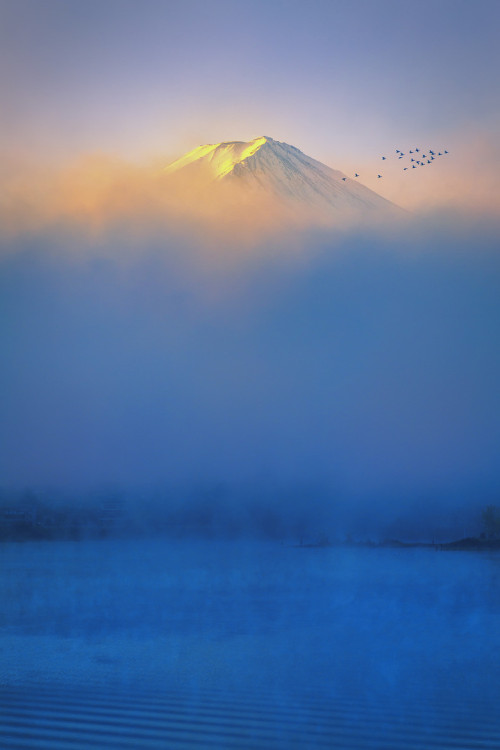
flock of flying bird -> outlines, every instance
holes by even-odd
[[[402,169],[405,171],[432,164],[432,162],[438,157],[450,153],[446,150],[436,152],[431,149],[428,149],[428,154],[424,153],[420,148],[415,148],[406,153],[396,148],[394,157],[398,159],[398,161],[405,157],[410,158],[410,163]],[[382,156],[381,159],[383,161],[387,160],[387,156]],[[356,172],[353,177],[358,178],[360,175]],[[377,174],[378,179],[382,178],[382,174]],[[343,177],[342,180],[346,181],[348,177]]]

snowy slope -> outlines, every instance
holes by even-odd
[[[399,210],[395,205],[360,183],[308,156],[293,146],[263,136],[247,143],[236,141],[200,146],[166,167],[166,172],[172,174],[182,171],[184,177],[191,173],[194,179],[198,172],[208,176],[215,183],[242,185],[249,190],[267,193],[290,203],[329,212],[333,214],[356,213],[366,214],[385,213]]]

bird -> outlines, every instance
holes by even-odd
[[[383,176],[379,174],[378,173],[377,178],[381,178]]]
[[[410,150],[409,153],[412,154],[413,152],[414,151]]]
[[[403,157],[404,156],[399,156],[398,159],[402,159]]]
[[[402,170],[405,171],[409,168],[407,167],[406,167]]]
[[[347,181],[345,180],[348,178],[344,177],[342,179],[343,181]]]
[[[432,150],[429,150],[429,153],[432,155],[434,155],[435,151],[434,153]]]
[[[416,167],[415,163],[414,165],[413,163],[412,168],[415,169]]]
[[[355,173],[355,176],[356,178],[359,177],[359,174]]]
[[[428,159],[427,162],[427,164],[431,164],[431,160]]]
[[[395,149],[396,153],[401,153],[399,149]]]
[[[412,156],[411,161],[412,162],[416,161],[415,160]]]
[[[386,157],[384,156],[382,156],[382,160],[386,160]]]
[[[416,147],[415,152],[419,152],[419,148],[417,148]]]
[[[448,154],[449,153],[446,149],[444,152],[444,154]]]
[[[443,154],[440,152],[439,151],[438,156],[441,156]]]

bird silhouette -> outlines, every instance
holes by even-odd
[[[433,149],[428,149],[428,154],[422,153],[420,148],[416,147],[414,149],[410,149],[407,153],[409,155],[414,155],[421,154],[421,160],[411,156],[409,165],[403,168],[403,172],[411,168],[414,169],[418,166],[430,165],[435,159],[435,157],[450,153],[446,150],[436,153]],[[406,153],[396,147],[395,152],[399,160],[404,159]],[[377,179],[381,179],[382,175],[377,173]],[[387,157],[382,155],[381,160],[385,161]],[[354,177],[358,178],[360,174],[355,173]],[[341,178],[345,181],[346,181],[346,178]]]
[[[348,178],[344,177],[342,179],[343,181],[347,181],[345,180]]]
[[[359,177],[359,174],[355,173],[355,176],[356,178]]]

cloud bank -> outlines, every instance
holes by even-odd
[[[389,160],[384,179],[372,185],[368,177],[380,168],[369,163],[357,167],[368,179],[367,184],[407,210],[399,216],[372,218],[346,214],[341,220],[302,205],[286,204],[278,198],[231,183],[214,185],[210,174],[182,172],[171,175],[165,172],[164,163],[134,164],[103,154],[87,155],[66,166],[54,167],[12,156],[4,158],[0,188],[0,231],[4,238],[35,236],[41,232],[66,233],[99,243],[102,247],[117,233],[148,243],[175,238],[181,244],[187,237],[192,245],[201,241],[204,247],[254,250],[262,242],[287,242],[300,248],[304,243],[301,235],[312,230],[345,233],[368,231],[391,236],[418,232],[437,225],[459,234],[473,222],[486,224],[488,228],[497,223],[500,209],[497,170],[492,166],[497,163],[498,145],[491,137],[477,133],[452,139],[453,153],[444,162],[407,174]]]
[[[500,439],[500,347],[500,258],[497,225],[480,217],[412,218],[402,226],[381,229],[312,227],[300,215],[287,223],[277,207],[247,212],[229,193],[222,203],[165,188],[161,172],[97,157],[58,174],[11,172],[2,207],[4,222],[0,256],[3,360],[1,371],[0,431],[2,486],[8,492],[30,486],[81,495],[107,486],[128,492],[139,505],[145,496],[192,507],[250,507],[271,518],[316,518],[353,518],[367,531],[425,507],[450,518],[457,507],[483,506],[500,490],[497,449]]]

